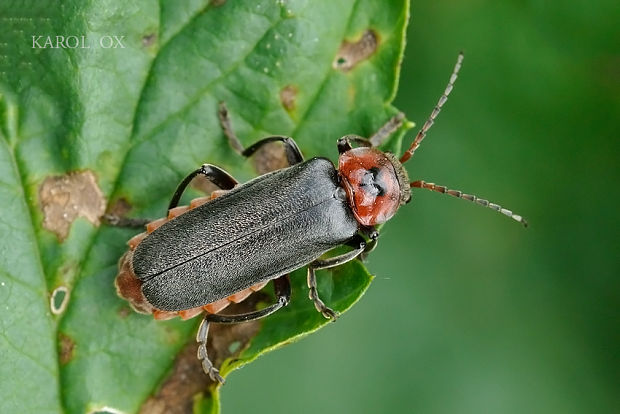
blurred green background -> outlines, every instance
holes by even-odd
[[[500,215],[459,200],[420,190],[400,214],[383,228],[380,245],[367,264],[376,277],[364,299],[336,323],[280,351],[263,356],[248,368],[233,373],[223,391],[222,402],[225,413],[255,412],[258,406],[275,413],[306,412],[526,413],[620,413],[618,361],[619,342],[618,223],[616,186],[618,182],[618,118],[620,107],[619,7],[617,1],[441,1],[414,2],[396,106],[421,126],[443,90],[459,50],[467,55],[455,90],[425,142],[408,166],[411,178],[432,181],[488,198],[527,217],[531,225],[527,230]]]

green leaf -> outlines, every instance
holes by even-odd
[[[187,357],[198,321],[160,321],[130,312],[127,304],[115,295],[114,283],[118,260],[135,231],[98,225],[104,206],[138,217],[162,217],[175,186],[188,172],[207,161],[222,166],[242,181],[254,176],[253,167],[232,151],[218,125],[217,103],[226,101],[235,131],[245,146],[267,135],[293,135],[306,157],[321,155],[336,160],[336,138],[349,133],[368,136],[398,111],[389,104],[395,94],[408,14],[408,1],[250,1],[126,2],[107,0],[98,2],[66,2],[56,8],[35,0],[15,7],[0,5],[3,33],[0,66],[0,192],[0,305],[5,313],[0,320],[0,411],[28,413],[86,412],[106,409],[136,412],[150,404],[166,404],[165,387],[185,393],[183,403],[196,412],[218,412],[217,388],[202,375],[185,387],[174,375],[196,372],[196,359]],[[328,324],[308,300],[304,269],[293,273],[293,301],[287,308],[260,322],[220,328],[215,325],[210,336],[226,339],[237,331],[239,339],[213,340],[215,360],[223,363],[223,375],[267,352]],[[319,291],[326,303],[344,312],[362,295],[372,278],[358,261],[319,275]],[[83,48],[41,48],[49,35],[53,47],[60,36],[75,35]],[[404,127],[385,144],[385,149],[399,150]],[[258,294],[244,306],[272,300],[270,295]]]

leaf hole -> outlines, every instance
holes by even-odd
[[[51,310],[54,315],[58,315],[64,312],[68,303],[70,294],[68,288],[64,286],[60,286],[53,290],[50,300],[50,306]]]

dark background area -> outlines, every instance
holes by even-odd
[[[616,1],[439,1],[414,2],[396,106],[421,126],[443,90],[459,50],[465,51],[465,62],[454,91],[434,127],[408,167],[411,178],[432,181],[488,198],[527,217],[531,225],[527,230],[495,212],[419,189],[411,203],[383,228],[380,244],[367,263],[376,277],[365,297],[336,323],[295,344],[264,356],[247,368],[233,373],[221,394],[224,412],[297,412],[538,413],[608,413],[620,411],[618,363],[619,328],[618,307],[618,136],[617,120],[620,107],[618,5]],[[417,128],[405,139],[410,143]]]

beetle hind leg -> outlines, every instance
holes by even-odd
[[[291,290],[289,275],[286,274],[274,280],[274,288],[277,299],[277,302],[260,310],[243,314],[233,315],[207,314],[206,317],[210,322],[223,323],[236,323],[260,319],[273,313],[285,306],[290,302]]]
[[[209,325],[211,322],[232,324],[260,319],[273,313],[289,303],[291,294],[291,287],[288,273],[274,280],[274,288],[277,298],[277,302],[263,309],[256,311],[243,314],[233,315],[223,315],[206,313],[201,323],[196,336],[196,340],[199,344],[197,353],[197,357],[204,371],[212,380],[223,384],[226,380],[219,374],[219,370],[214,366],[207,353],[207,341]]]
[[[214,381],[224,384],[225,382],[224,378],[219,374],[219,370],[215,368],[208,356],[207,351],[207,341],[209,325],[208,314],[206,314],[201,323],[197,333],[196,340],[199,344],[197,353],[197,357],[205,373]]]

